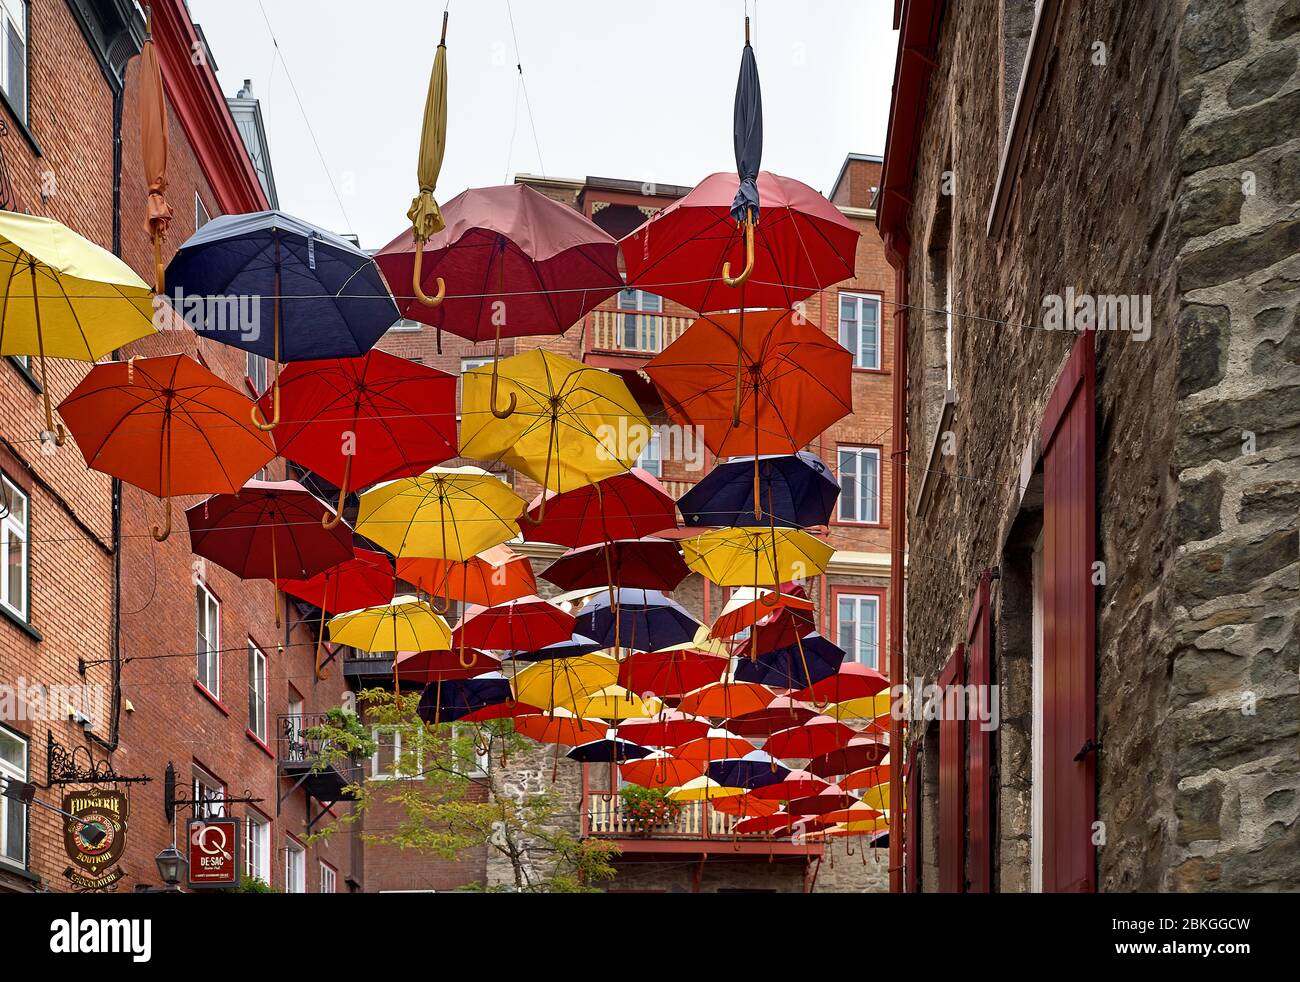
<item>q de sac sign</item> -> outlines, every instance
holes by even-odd
[[[188,825],[188,886],[206,888],[234,888],[239,884],[239,868],[240,821],[228,818],[192,819]]]

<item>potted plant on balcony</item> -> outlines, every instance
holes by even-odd
[[[624,819],[642,833],[647,833],[653,829],[670,825],[675,822],[680,815],[682,808],[680,803],[668,798],[666,792],[659,788],[648,788],[637,785],[626,785],[619,791],[622,807],[622,812]]]

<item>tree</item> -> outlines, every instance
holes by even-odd
[[[312,841],[358,822],[373,805],[384,802],[398,805],[402,817],[395,827],[361,833],[367,842],[390,845],[452,860],[467,849],[485,846],[506,859],[512,872],[513,884],[493,889],[484,884],[467,887],[520,892],[599,892],[599,885],[616,875],[612,860],[619,850],[612,844],[579,839],[553,822],[561,802],[552,790],[536,795],[509,790],[502,779],[503,761],[532,747],[531,742],[516,733],[510,720],[495,720],[480,724],[427,724],[417,716],[418,695],[400,695],[384,689],[366,689],[357,695],[366,721],[344,709],[331,710],[323,724],[309,728],[304,735],[322,748],[314,766],[320,769],[380,753],[388,780],[367,780],[364,775],[348,788],[355,798],[353,811],[309,836]],[[468,793],[475,785],[486,790],[485,801],[470,800]]]

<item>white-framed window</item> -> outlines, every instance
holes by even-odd
[[[25,868],[27,864],[27,831],[29,806],[0,793],[0,861]],[[0,727],[0,780],[7,787],[9,781],[26,783],[28,779],[28,744],[26,739]]]
[[[663,303],[661,296],[635,288],[623,288],[618,295],[618,308],[620,312],[620,338],[622,348],[635,351],[657,352],[661,349],[660,325]]]
[[[268,359],[249,350],[246,354],[246,376],[250,386],[255,395],[259,397],[266,391],[269,382],[268,369]]]
[[[197,679],[200,685],[216,699],[220,700],[221,651],[220,626],[220,601],[201,582],[196,587],[196,661]]]
[[[490,747],[486,744],[480,744],[476,742],[473,748],[473,758],[472,769],[467,776],[471,778],[483,778],[487,776],[490,768]],[[455,738],[475,737],[472,726],[468,729],[457,724],[453,729]]]
[[[839,447],[838,452],[838,474],[841,490],[838,502],[838,519],[843,522],[875,524],[880,522],[880,470],[881,454],[879,448],[861,447]]]
[[[0,476],[0,566],[0,603],[24,621],[28,620],[29,547],[29,532],[30,514],[28,497],[18,486],[5,477]]]
[[[320,864],[320,893],[333,893],[337,892],[337,875],[335,870],[323,861]]]
[[[268,738],[267,703],[267,659],[265,653],[250,639],[248,643],[248,663],[249,729],[262,743],[266,743]]]
[[[27,0],[0,0],[0,85],[11,110],[23,125],[28,124],[28,34],[29,24]]]
[[[193,775],[193,789],[192,800],[196,802],[194,809],[194,818],[215,818],[224,817],[226,813],[225,799],[226,795],[224,784],[205,772],[195,769]]]
[[[873,594],[860,595],[841,593],[836,597],[836,623],[838,644],[846,653],[849,660],[874,669],[879,669],[880,609],[880,596]]]
[[[285,853],[284,888],[286,893],[306,893],[306,848],[290,838],[286,843]]]
[[[197,191],[196,190],[194,201],[195,231],[199,230],[210,221],[210,214],[207,209]]]
[[[251,879],[257,879],[271,886],[271,822],[256,812],[250,810],[246,815],[245,824],[245,873]]]
[[[372,730],[372,739],[375,749],[371,759],[371,778],[375,780],[392,780],[419,777],[423,768],[423,746],[404,746],[402,728],[394,726],[374,726]],[[418,731],[414,731],[418,740]]]
[[[662,478],[662,464],[659,428],[652,426],[649,431],[649,438],[638,457],[637,465],[656,478]]]
[[[877,296],[840,292],[839,297],[839,341],[853,356],[853,367],[860,369],[879,369],[881,365],[881,298]]]

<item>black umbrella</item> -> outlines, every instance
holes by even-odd
[[[740,183],[731,207],[731,215],[738,222],[747,225],[747,266],[740,280],[747,277],[752,268],[752,225],[757,222],[759,215],[759,197],[757,179],[762,157],[763,131],[761,91],[756,59],[749,37],[749,18],[745,17],[745,41],[734,104],[733,139],[737,172]]]

